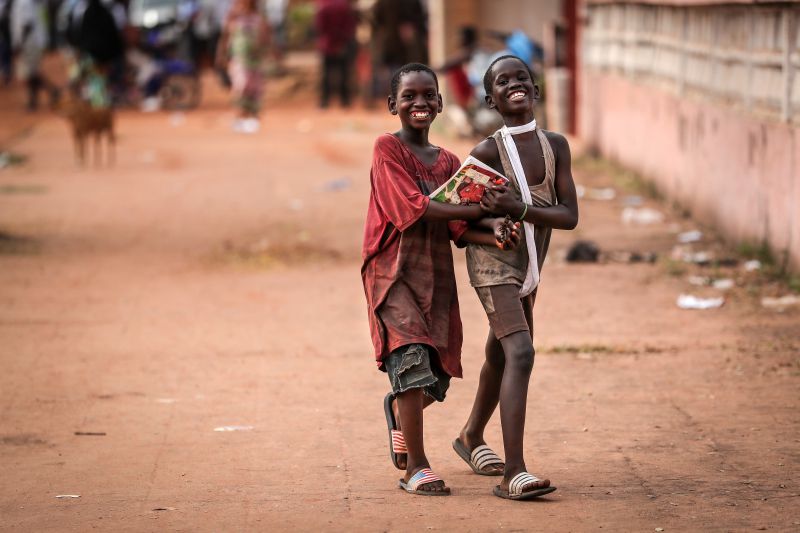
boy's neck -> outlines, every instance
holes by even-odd
[[[426,147],[430,145],[428,138],[429,133],[429,129],[419,130],[421,129],[407,128],[409,129],[404,128],[399,131],[397,135],[405,144],[422,147]]]
[[[524,113],[509,115],[505,115],[502,117],[505,125],[509,127],[522,126],[527,124],[533,121],[535,117],[532,109]]]

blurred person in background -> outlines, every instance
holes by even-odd
[[[114,16],[101,0],[89,0],[78,27],[76,47],[80,53],[92,59],[100,68],[107,67],[124,54],[124,45],[121,32]]]
[[[214,32],[209,44],[212,64],[215,64],[215,71],[222,86],[227,89],[231,89],[232,83],[226,67],[222,67],[216,66],[216,58],[218,54],[219,43],[225,22],[232,6],[232,0],[208,0],[212,6],[211,11],[213,18]]]
[[[128,23],[128,18],[126,6],[122,0],[103,0],[103,2],[113,17],[118,29],[121,33],[125,31]]]
[[[284,62],[288,43],[287,38],[286,22],[288,5],[288,0],[264,0],[264,6],[271,29],[271,43],[276,64],[276,74],[284,74],[286,71]]]
[[[19,72],[20,78],[26,83],[28,91],[27,110],[32,111],[38,110],[38,98],[40,90],[47,90],[50,94],[51,106],[56,106],[61,91],[45,77],[41,71],[41,63],[47,44],[46,4],[40,0],[14,0],[11,11],[11,32],[13,48],[20,53]]]
[[[73,48],[77,47],[78,34],[80,27],[80,22],[86,9],[88,0],[65,0],[61,5],[58,13],[57,28],[61,41]]]
[[[192,62],[198,67],[207,64],[213,64],[223,22],[227,13],[220,13],[218,5],[224,2],[214,2],[210,0],[199,1],[190,26]]]
[[[86,0],[84,9],[82,4],[76,4],[76,9],[69,13],[67,35],[76,52],[76,63],[70,75],[70,84],[75,95],[88,102],[95,108],[111,107],[112,98],[109,88],[109,76],[116,87],[123,83],[124,71],[124,42],[117,21],[112,13],[101,0]]]
[[[372,23],[373,65],[373,98],[381,97],[389,92],[389,81],[392,73],[405,64],[414,62],[428,64],[428,47],[427,13],[420,0],[377,0],[373,6],[371,16]]]
[[[112,16],[114,20],[122,45],[122,52],[114,59],[110,62],[108,77],[112,95],[112,99],[115,104],[125,100],[125,94],[127,90],[127,86],[126,73],[127,65],[125,53],[126,45],[124,36],[128,25],[128,17],[127,10],[122,0],[103,0],[103,2]]]
[[[264,87],[264,56],[268,46],[270,37],[269,26],[259,9],[257,0],[237,0],[231,8],[223,28],[218,49],[217,60],[218,66],[226,65],[230,76],[233,94],[239,113],[234,125],[234,131],[245,133],[257,133],[260,128],[259,114],[261,109]]]
[[[330,96],[335,81],[337,87],[341,105],[348,108],[350,104],[351,71],[356,51],[355,33],[357,22],[357,15],[349,0],[318,0],[315,22],[319,49],[322,56],[322,69],[320,103],[320,108],[328,108]]]
[[[2,77],[4,86],[10,84],[13,76],[12,59],[11,16],[12,0],[0,0],[0,74]]]

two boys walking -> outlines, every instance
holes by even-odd
[[[393,390],[384,400],[393,464],[406,472],[399,485],[411,494],[448,495],[451,489],[433,471],[423,449],[423,409],[437,401],[443,401],[451,379],[462,375],[460,359],[462,333],[450,242],[466,247],[468,273],[489,320],[486,354],[472,411],[453,447],[476,474],[504,477],[493,493],[502,498],[519,500],[537,497],[556,490],[547,479],[540,479],[528,472],[522,454],[528,385],[534,362],[532,308],[552,229],[574,229],[578,219],[577,199],[570,169],[570,150],[563,136],[537,128],[532,109],[539,93],[527,64],[513,56],[502,56],[490,65],[484,77],[487,105],[501,114],[505,127],[476,146],[470,154],[510,179],[509,185],[489,188],[479,205],[456,205],[431,202],[428,195],[450,178],[460,166],[457,156],[428,142],[429,126],[443,107],[436,74],[424,64],[407,64],[394,74],[388,104],[390,112],[400,118],[400,131],[382,135],[375,144],[371,174],[371,192],[364,238],[362,276],[367,297],[370,327],[378,367],[387,373]],[[499,403],[504,444],[505,462],[484,442],[484,430]]]

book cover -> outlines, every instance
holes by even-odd
[[[468,205],[480,202],[488,185],[505,185],[509,180],[473,156],[469,156],[451,178],[429,196],[432,200],[445,203]]]

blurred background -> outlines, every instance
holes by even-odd
[[[798,145],[794,137],[800,83],[797,79],[798,15],[795,2],[631,2],[556,0],[538,2],[462,0],[335,1],[267,0],[4,0],[0,5],[0,60],[5,108],[24,107],[29,111],[61,109],[67,99],[90,102],[92,108],[188,111],[212,103],[214,91],[229,91],[239,115],[233,126],[238,132],[257,132],[267,77],[276,80],[266,93],[327,106],[331,103],[383,109],[391,71],[409,61],[429,63],[440,72],[447,104],[445,118],[437,126],[464,137],[488,135],[498,127],[497,117],[483,106],[482,74],[495,56],[509,52],[524,58],[534,70],[545,95],[537,115],[545,127],[577,137],[584,149],[614,159],[647,176],[667,197],[674,199],[702,220],[719,227],[730,240],[769,246],[783,264],[797,268],[800,257],[800,233],[794,208],[800,199],[795,164]]]

